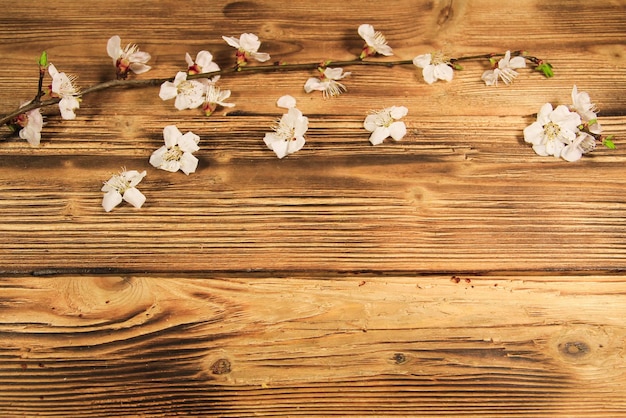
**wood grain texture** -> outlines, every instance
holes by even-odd
[[[624,276],[533,276],[453,276],[375,277],[364,275],[293,278],[289,277],[243,279],[235,276],[182,278],[154,276],[67,276],[53,279],[18,277],[3,282],[1,334],[3,338],[1,413],[56,416],[282,416],[385,415],[408,416],[620,416],[626,413],[624,381],[626,369],[623,359],[626,306]]]
[[[9,112],[36,93],[36,59],[44,48],[57,68],[77,75],[83,88],[115,76],[105,43],[115,33],[152,54],[152,71],[137,78],[168,77],[185,68],[184,54],[209,49],[222,69],[233,65],[233,51],[220,36],[258,33],[272,60],[290,63],[354,58],[363,46],[355,28],[367,22],[385,34],[398,60],[443,48],[451,57],[521,49],[552,62],[557,76],[549,80],[525,68],[512,86],[486,87],[479,77],[488,65],[469,61],[450,83],[425,84],[416,68],[351,67],[347,93],[330,101],[301,89],[311,72],[223,75],[219,85],[232,90],[235,106],[204,118],[196,110],[177,112],[170,101],[159,100],[157,87],[103,91],[85,96],[75,121],[64,121],[50,108],[40,148],[33,148],[4,129],[0,139],[0,416],[110,417],[191,416],[463,416],[626,417],[625,341],[626,191],[626,94],[626,1],[584,1],[400,0],[381,7],[380,1],[278,1],[70,1],[40,2],[25,0],[17,7],[6,2],[0,21],[0,113]],[[605,132],[615,134],[617,150],[600,149],[573,164],[538,156],[524,142],[522,133],[543,103],[569,104],[572,85],[591,94]],[[149,155],[162,144],[162,128],[172,123],[201,137],[198,172],[189,176],[156,170],[148,164]],[[261,139],[283,112],[274,103],[282,94],[293,94],[310,122],[305,148],[279,161]],[[105,214],[101,207],[101,183],[122,167],[149,171],[140,188],[148,200],[140,211],[124,204]],[[362,124],[369,111],[392,105],[406,105],[408,133],[403,140],[372,147]]]

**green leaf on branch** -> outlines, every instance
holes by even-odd
[[[616,147],[613,141],[612,140],[614,136],[615,135],[609,135],[609,136],[603,139],[602,142],[603,145],[610,149],[616,149]]]
[[[43,51],[40,57],[38,62],[40,67],[43,68],[47,67],[48,65],[48,59],[47,52],[45,51]]]
[[[537,65],[536,70],[541,72],[548,78],[550,78],[554,76],[553,68],[551,64],[547,62],[542,62],[541,64]]]

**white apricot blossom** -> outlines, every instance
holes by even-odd
[[[318,71],[323,74],[321,78],[312,77],[307,80],[304,87],[305,92],[309,93],[313,91],[322,91],[324,99],[325,98],[338,96],[347,90],[344,84],[340,83],[339,81],[352,73],[348,72],[344,73],[342,68],[333,68],[327,67],[324,69],[318,67]]]
[[[511,58],[511,54],[510,51],[506,51],[505,56],[499,60],[493,69],[485,71],[480,78],[489,86],[493,85],[497,86],[499,78],[506,84],[510,84],[519,74],[514,70],[526,67],[526,61],[524,57],[518,56]]]
[[[545,156],[551,155],[558,158],[562,156],[562,152],[566,146],[574,143],[578,136],[579,131],[578,127],[581,123],[581,117],[576,113],[570,111],[566,105],[560,105],[553,109],[553,107],[550,103],[546,103],[541,108],[537,116],[537,121],[528,126],[524,130],[524,141],[533,145],[533,149],[538,155]],[[568,155],[574,156],[570,149]]]
[[[252,33],[243,33],[238,39],[234,37],[222,36],[222,39],[227,42],[227,44],[237,49],[236,58],[237,56],[237,68],[247,64],[250,58],[252,58],[260,62],[264,62],[270,59],[270,55],[266,53],[258,52],[261,42],[258,37],[258,36]]]
[[[80,108],[80,93],[78,88],[75,84],[76,76],[70,75],[69,76],[64,72],[59,72],[54,65],[50,63],[48,66],[48,72],[52,78],[51,91],[51,95],[55,97],[60,97],[59,106],[62,118],[70,120],[76,118],[75,109]]]
[[[103,198],[102,205],[105,211],[109,212],[120,203],[124,200],[139,209],[145,202],[146,198],[136,187],[146,175],[146,171],[139,172],[135,170],[126,171],[124,168],[119,174],[112,176],[109,180],[105,182],[101,190],[106,193]]]
[[[185,59],[188,66],[187,74],[195,74],[208,73],[220,71],[219,65],[213,61],[213,56],[210,52],[205,50],[202,50],[197,53],[195,60],[191,58],[190,54],[186,52]],[[220,77],[219,75],[216,75],[209,80],[214,83],[218,81]]]
[[[202,105],[205,99],[205,92],[206,90],[205,83],[199,80],[187,80],[187,72],[181,71],[176,74],[174,81],[167,81],[162,84],[160,89],[159,96],[162,100],[167,100],[175,98],[175,106],[178,110],[193,109]]]
[[[428,84],[432,84],[439,79],[440,80],[451,81],[454,75],[454,71],[450,64],[449,59],[445,57],[442,52],[438,52],[433,55],[429,53],[416,56],[412,61],[414,65],[422,69],[422,74],[424,79]]]
[[[408,114],[408,109],[403,106],[392,106],[370,114],[366,117],[364,123],[364,128],[371,133],[369,140],[373,145],[377,145],[383,142],[386,138],[390,137],[396,141],[401,140],[406,134],[406,124],[399,120]]]
[[[561,157],[565,160],[569,162],[573,162],[579,160],[585,154],[594,150],[596,146],[596,141],[594,137],[585,132],[579,132],[579,133],[575,140],[571,143],[567,145],[562,149],[561,153]]]
[[[151,58],[150,54],[140,50],[136,44],[127,44],[123,49],[121,46],[121,39],[118,35],[114,35],[107,41],[107,54],[113,59],[113,63],[116,68],[117,78],[120,79],[126,79],[129,71],[131,71],[136,74],[141,74],[150,70],[152,67],[146,64]]]
[[[602,133],[602,128],[597,119],[597,112],[598,110],[595,104],[591,102],[589,94],[585,92],[579,92],[576,85],[574,85],[571,93],[572,99],[572,105],[570,105],[570,110],[577,112],[581,117],[583,123],[588,124],[588,128],[591,133],[598,134]]]
[[[375,30],[373,26],[369,24],[361,24],[358,29],[358,34],[365,40],[366,44],[363,48],[359,58],[361,59],[378,54],[389,56],[393,55],[392,48],[387,43],[385,36],[380,32]]]
[[[277,125],[272,128],[274,132],[266,133],[264,139],[265,144],[276,153],[278,158],[282,158],[301,149],[305,144],[305,140],[304,135],[308,129],[308,118],[302,114],[300,110],[295,107],[295,98],[288,96],[282,96],[278,101],[278,106],[283,107],[288,107],[288,112],[282,116]]]
[[[28,111],[17,116],[14,122],[19,129],[19,134],[20,138],[25,139],[33,147],[39,146],[41,139],[41,133],[43,126],[43,117],[39,107]],[[24,102],[21,107],[23,107],[30,102]]]
[[[200,149],[198,145],[200,137],[190,131],[184,134],[174,125],[168,125],[163,129],[163,134],[165,145],[154,151],[149,160],[150,164],[155,167],[166,171],[175,172],[180,170],[187,175],[196,171],[198,159],[192,154]]]
[[[206,91],[204,101],[202,108],[206,116],[209,116],[216,110],[218,106],[227,107],[234,107],[235,103],[225,102],[231,95],[231,91],[227,89],[223,90],[217,86],[213,84],[208,84],[206,87]]]

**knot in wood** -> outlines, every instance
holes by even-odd
[[[571,341],[573,342],[568,342],[560,344],[559,348],[562,353],[568,356],[575,357],[581,357],[586,355],[590,353],[591,349],[587,343],[583,342],[575,341]]]
[[[406,356],[402,353],[395,353],[393,356],[393,360],[394,360],[396,364],[402,364],[406,362],[407,360]]]
[[[223,358],[216,360],[210,367],[211,372],[216,375],[220,375],[230,373],[231,369],[231,364],[229,360],[224,358]]]

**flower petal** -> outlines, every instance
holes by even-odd
[[[167,151],[167,147],[165,146],[161,146],[161,147],[153,152],[150,157],[149,161],[151,165],[157,168],[160,168],[164,161],[163,157]]]
[[[448,65],[444,63],[436,64],[434,73],[437,78],[443,80],[450,82],[453,78],[454,72],[452,68]]]
[[[383,126],[379,126],[374,130],[370,136],[369,141],[374,145],[378,145],[382,143],[390,134],[389,128]]]
[[[364,121],[364,127],[367,131],[372,132],[378,127],[377,123],[375,122],[379,119],[377,114],[369,114],[371,115],[367,115]]]
[[[408,114],[408,110],[409,109],[404,106],[392,106],[390,110],[390,114],[392,118],[397,120],[400,119]]]
[[[135,170],[129,170],[122,173],[123,177],[129,182],[130,186],[130,187],[134,187],[139,183],[140,183],[147,173],[145,170],[141,172],[139,172]]]
[[[285,95],[280,97],[277,101],[277,106],[279,107],[288,109],[296,107],[296,100],[293,96],[289,95]]]
[[[204,50],[200,50],[197,55],[195,62],[201,67],[204,69],[206,67],[212,64],[218,65],[213,62],[213,58],[212,54],[208,51]],[[218,69],[219,71],[219,66]]]
[[[304,86],[305,93],[309,93],[315,90],[318,91],[323,91],[325,88],[325,84],[321,82],[319,78],[316,78],[312,77],[307,80]]]
[[[117,34],[108,39],[107,46],[107,52],[109,56],[113,59],[113,63],[116,64],[117,60],[120,56],[122,52],[121,45],[121,39]]]
[[[174,83],[170,81],[167,81],[162,84],[160,88],[159,97],[163,100],[168,100],[173,98],[177,96],[178,93],[177,88],[174,84]]]
[[[497,85],[498,80],[497,76],[493,70],[487,70],[482,74],[481,78],[485,83],[488,87],[489,86]]]
[[[258,36],[252,33],[243,33],[239,39],[239,44],[241,48],[250,53],[257,52],[261,44],[260,40],[259,40]]]
[[[401,121],[399,121],[392,123],[389,127],[389,133],[392,138],[396,141],[400,140],[405,136],[407,131],[405,123]]]
[[[535,144],[533,145],[538,145],[542,142],[544,130],[543,125],[539,122],[535,122],[525,128],[523,132],[525,142]]]
[[[76,118],[75,109],[79,108],[79,103],[78,99],[72,96],[66,96],[61,99],[59,103],[59,107],[61,114],[62,118],[68,120],[72,120]]]
[[[370,24],[361,24],[358,28],[358,34],[365,40],[374,36],[375,35],[375,31],[374,27]]]
[[[413,57],[413,64],[420,68],[424,68],[430,65],[431,64],[432,56],[430,53],[426,53],[428,54],[423,54],[415,57],[414,59]]]
[[[135,187],[131,187],[124,192],[123,199],[124,200],[132,205],[137,208],[139,208],[143,205],[147,198]]]
[[[189,152],[185,152],[180,159],[180,170],[184,172],[187,176],[191,173],[195,172],[198,164],[198,159]]]
[[[222,36],[222,39],[228,43],[228,45],[229,45],[235,48],[239,48],[240,46],[239,41],[237,38],[233,37]]]
[[[193,153],[199,150],[198,144],[200,137],[190,131],[182,135],[178,140],[178,145],[183,152]]]
[[[120,203],[121,203],[123,198],[121,194],[115,190],[110,190],[103,196],[102,205],[106,212],[109,212]]]
[[[272,133],[266,133],[264,139],[264,141],[268,147],[274,151],[277,157],[281,159],[286,156],[290,140],[284,140]]]
[[[271,58],[269,54],[267,53],[256,52],[252,52],[251,55],[254,59],[260,62],[264,62],[269,60]]]
[[[520,56],[515,56],[517,57],[512,58],[509,63],[509,67],[515,69],[521,68],[525,68],[526,66],[526,61],[524,57]]]
[[[177,144],[182,136],[181,132],[176,125],[166,125],[163,130],[163,135],[166,148],[170,148]]]
[[[569,162],[574,162],[582,158],[583,153],[578,144],[571,144],[564,147],[561,152],[561,157],[565,160]]]
[[[424,80],[429,84],[433,84],[437,79],[436,75],[435,74],[435,66],[433,65],[428,65],[423,68],[422,73]]]
[[[129,67],[132,72],[136,74],[141,74],[146,72],[150,70],[151,66],[145,64],[140,62],[132,62]]]

